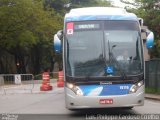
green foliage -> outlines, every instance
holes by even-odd
[[[2,46],[6,46],[10,48],[17,46],[17,45],[22,47],[26,46],[30,46],[29,47],[39,41],[38,37],[42,37],[47,39],[52,37],[51,35],[54,31],[55,29],[52,28],[60,28],[60,24],[59,26],[55,21],[57,20],[53,18],[49,15],[51,14],[43,10],[43,7],[41,3],[34,0],[14,0],[14,3],[11,3],[11,6],[5,5],[0,6],[0,16],[1,14],[0,21],[0,45]],[[12,0],[3,0],[4,2],[9,4]]]
[[[53,35],[59,28],[60,30],[62,26],[59,22],[60,17],[52,10],[50,11],[45,11],[42,2],[39,0],[1,0],[0,3],[0,46],[1,54],[3,54],[6,52],[15,56],[15,65],[11,66],[11,67],[15,67],[20,70],[18,71],[25,72],[25,68],[28,63],[26,59],[34,57],[34,59],[38,59],[42,60],[43,56],[37,56],[36,52],[33,52],[36,48],[41,49],[48,49],[47,53],[51,53],[51,46]],[[4,68],[3,63],[3,61],[0,55],[0,67]],[[38,61],[36,60],[32,62],[34,63],[33,64]],[[36,54],[32,54],[29,52],[32,52]],[[45,44],[45,47],[42,45]],[[19,66],[16,65],[18,63]],[[49,55],[52,56],[52,54]],[[6,57],[8,56],[7,54]]]
[[[73,3],[73,8],[82,7],[92,7],[105,6],[111,6],[110,2],[109,2],[105,0],[71,0],[71,3]]]
[[[160,94],[160,89],[152,88],[145,88],[145,92],[147,93],[154,94]]]
[[[133,0],[132,4],[131,2],[126,2],[126,0],[120,0],[123,2],[129,4],[135,5],[138,7],[136,8],[129,8],[128,10],[135,13],[135,14],[144,19],[144,24],[149,27],[148,28],[154,32],[155,40],[155,45],[153,49],[151,50],[150,51],[152,59],[154,57],[160,58],[160,33],[159,35],[160,31],[160,23],[159,25],[160,17],[160,4],[159,0]]]
[[[86,7],[105,6],[111,6],[111,3],[109,1],[105,0],[43,0],[44,5],[45,9],[50,8],[52,8],[57,12],[62,15],[63,15],[69,10],[72,8]],[[64,6],[68,5],[67,4],[69,5],[68,8]]]
[[[18,41],[19,45],[25,47],[23,46],[28,46],[34,44],[36,44],[37,40],[38,40],[34,34],[30,31],[29,30],[25,30],[19,34],[17,38],[17,43]],[[29,39],[30,42],[28,42]]]

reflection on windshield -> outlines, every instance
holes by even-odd
[[[99,70],[104,68],[104,62],[102,53],[103,49],[102,51],[103,32],[101,31],[86,31],[84,32],[80,32],[74,33],[74,35],[70,37],[68,37],[68,41],[69,45],[67,46],[68,48],[68,63],[67,70],[69,74],[69,75],[76,76],[93,76],[91,75],[95,76],[98,69],[100,69]],[[101,71],[104,72],[103,70]]]
[[[72,35],[66,35],[66,39],[67,43],[65,47],[66,47],[66,71],[67,75],[72,76],[80,77],[95,76],[107,76],[106,69],[105,71],[107,65],[113,66],[113,72],[114,70],[113,76],[122,76],[123,73],[127,75],[135,75],[140,73],[143,72],[143,64],[142,51],[139,32],[136,30],[104,30],[101,28],[97,30],[78,30],[77,32],[75,29]],[[110,60],[109,52],[109,48],[110,46],[110,51],[112,54],[112,59],[114,60]],[[107,45],[108,41],[110,42],[109,46]]]
[[[129,75],[136,74],[140,73],[143,69],[142,63],[143,63],[141,54],[142,52],[139,46],[140,46],[140,38],[138,32],[139,31],[119,31],[113,30],[115,31],[105,31],[105,40],[110,41],[109,44],[110,42],[111,51],[112,55],[112,59],[111,64],[113,64],[116,73],[114,74],[118,74],[118,69],[120,69],[121,73],[124,72],[124,73]]]

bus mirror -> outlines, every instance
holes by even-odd
[[[61,30],[60,29],[57,33],[57,36],[61,41],[63,37],[63,31]]]
[[[54,49],[56,53],[61,53],[61,41],[56,33],[54,36]]]
[[[54,40],[53,45],[54,43],[53,47],[54,46],[55,53],[61,53],[61,44],[63,43],[61,43],[63,36],[63,32],[64,31],[60,30],[57,32],[58,33],[54,35]]]
[[[148,35],[147,36],[146,43],[146,47],[149,49],[153,47],[154,43],[154,36],[153,32],[149,31]]]

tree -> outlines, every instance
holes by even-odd
[[[160,33],[159,35],[160,31],[160,23],[159,25],[160,17],[160,4],[159,0],[133,0],[133,2],[132,3],[125,0],[121,0],[121,2],[123,2],[127,4],[137,5],[136,6],[138,7],[136,8],[128,8],[128,10],[133,12],[144,19],[144,24],[148,26],[148,28],[154,32],[155,36],[155,45],[153,49],[151,50],[150,51],[152,59],[153,57],[157,57],[160,58]]]
[[[105,6],[111,6],[111,2],[106,0],[71,0],[71,2],[73,5],[72,4],[73,8],[82,7],[92,7]]]
[[[52,41],[53,33],[59,29],[61,25],[57,22],[59,21],[56,15],[53,10],[51,11],[44,11],[43,6],[41,1],[37,0],[1,0],[0,5],[0,48],[3,52],[4,54],[4,51],[8,53],[13,55],[15,58],[15,66],[17,69],[17,73],[26,73],[26,66],[30,57],[37,57],[36,52],[33,56],[32,54],[33,50],[39,46],[39,44],[45,44],[45,46],[49,45],[51,44],[46,44]],[[55,16],[51,16],[51,14],[55,14]],[[1,63],[3,58],[1,58]],[[35,66],[35,68],[37,67],[39,66]]]
[[[72,8],[85,7],[101,6],[111,6],[111,2],[108,0],[43,0],[45,9],[49,8],[47,7],[54,9],[54,10],[62,15],[64,15],[69,9],[67,8],[71,8],[70,9]]]

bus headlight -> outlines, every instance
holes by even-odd
[[[138,82],[137,86],[140,87],[143,85],[143,81],[139,81],[141,82]]]
[[[81,96],[83,96],[83,93],[81,89],[77,86],[76,86],[74,90],[75,90],[76,95]]]
[[[75,86],[71,83],[67,83],[67,87],[70,89],[73,89],[74,87]]]
[[[128,93],[135,93],[137,90],[137,86],[136,85],[132,85],[130,89],[130,92]]]
[[[79,96],[83,96],[83,93],[81,89],[79,88],[81,87],[75,86],[75,85],[71,83],[67,83],[67,87],[72,90],[75,94]]]
[[[132,85],[129,91],[129,93],[135,93],[144,83],[145,82],[141,81],[137,83],[133,85]]]

